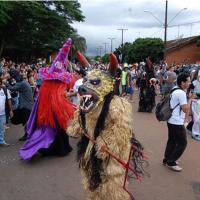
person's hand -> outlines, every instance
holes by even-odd
[[[65,98],[69,98],[70,97],[70,93],[66,91],[65,92],[64,94]]]
[[[12,109],[9,113],[11,119],[14,115]]]
[[[194,92],[189,92],[188,97],[190,99],[192,99],[196,97],[196,93]]]

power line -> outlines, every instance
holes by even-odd
[[[173,25],[167,27],[170,27],[183,26],[192,25],[190,24],[200,23],[200,21],[196,21],[194,22],[189,22],[181,24]]]

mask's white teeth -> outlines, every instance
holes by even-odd
[[[91,106],[92,108],[93,102],[91,102],[91,104],[87,107],[86,108],[88,111],[90,108]]]

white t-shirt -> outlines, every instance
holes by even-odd
[[[195,79],[192,83],[194,86],[194,91],[196,92],[200,91],[200,81],[196,80]]]
[[[170,105],[172,109],[178,104],[181,104],[179,105],[173,110],[172,115],[168,121],[168,123],[178,125],[183,125],[184,123],[185,118],[185,114],[182,110],[180,106],[180,105],[184,105],[187,104],[187,99],[186,92],[180,89],[178,89],[172,92],[171,102],[170,100]]]
[[[6,97],[3,89],[1,87],[0,92],[0,115],[5,115],[5,107]],[[9,91],[7,90],[8,99],[11,99],[11,96]]]
[[[75,82],[73,89],[74,92],[78,92],[79,87],[83,84],[83,78],[79,79]]]
[[[73,87],[73,92],[76,92],[77,93],[79,88],[83,83],[83,78],[79,79],[75,82],[75,83]],[[74,96],[71,98],[73,103],[77,105],[79,104],[80,100],[78,94],[76,95],[78,96]]]

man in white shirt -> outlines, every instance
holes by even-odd
[[[170,105],[172,109],[174,108],[172,115],[168,121],[167,123],[168,129],[168,139],[164,157],[163,162],[163,164],[168,166],[171,169],[175,171],[182,171],[182,168],[178,165],[176,161],[180,158],[184,151],[187,145],[187,141],[186,132],[184,125],[185,115],[188,111],[189,110],[192,99],[194,96],[194,94],[190,93],[188,103],[187,101],[186,90],[188,89],[190,82],[190,78],[189,74],[181,73],[177,78],[177,86],[175,87],[181,88],[172,92],[171,97]]]
[[[4,136],[5,132],[6,115],[6,104],[7,104],[9,111],[10,118],[11,117],[13,117],[13,113],[11,103],[11,96],[9,92],[6,88],[3,88],[3,85],[1,77],[0,79],[0,146],[9,146],[9,144],[5,142]]]

